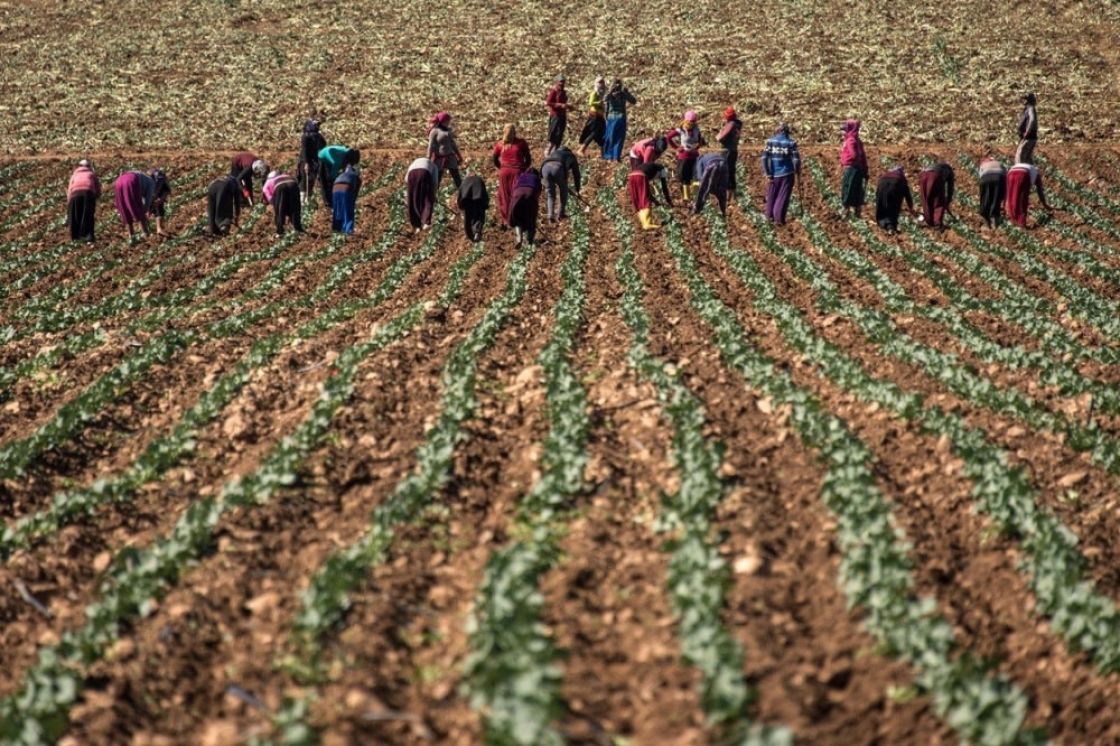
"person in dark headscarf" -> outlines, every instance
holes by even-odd
[[[742,128],[742,123],[733,107],[727,107],[723,113],[724,123],[716,136],[716,140],[726,152],[726,160],[728,171],[728,191],[734,193],[737,185],[736,174],[739,142]]]
[[[641,164],[656,162],[667,149],[669,144],[665,135],[659,133],[658,135],[640,140],[632,146],[629,152],[629,165],[631,169]]]
[[[514,228],[516,241],[515,246],[520,247],[523,241],[533,244],[535,243],[541,188],[541,179],[536,169],[531,169],[519,175],[510,196],[510,224]]]
[[[903,203],[905,202],[911,214],[915,214],[914,206],[911,192],[902,166],[896,166],[883,174],[878,181],[876,191],[876,220],[880,227],[892,234],[898,231],[899,220]]]
[[[71,240],[84,240],[89,243],[94,243],[95,212],[96,203],[101,194],[101,185],[90,161],[82,158],[71,176],[67,191],[67,221],[70,231]]]
[[[410,165],[406,173],[406,205],[409,221],[415,231],[426,230],[431,226],[433,211],[437,197],[439,180],[439,167],[429,158],[417,158]]]
[[[149,173],[155,184],[153,197],[149,210],[149,215],[155,217],[156,232],[157,236],[164,236],[163,221],[166,216],[166,204],[172,192],[170,183],[164,171],[160,169],[154,169]]]
[[[318,181],[320,165],[318,155],[321,149],[327,147],[327,142],[321,131],[321,124],[324,118],[321,112],[313,111],[304,124],[301,135],[300,148],[297,170],[303,203],[309,201],[314,190],[314,184]]]
[[[944,217],[950,208],[955,189],[955,175],[951,166],[944,162],[938,162],[933,165],[922,169],[919,174],[918,183],[922,206],[923,221],[929,227],[944,228]]]
[[[1023,97],[1024,107],[1017,125],[1017,131],[1020,139],[1015,156],[1015,163],[1033,164],[1033,153],[1037,144],[1038,124],[1038,118],[1036,108],[1036,97],[1033,92],[1029,92]]]
[[[696,172],[699,178],[699,184],[692,212],[699,215],[703,210],[709,195],[716,197],[721,214],[726,218],[729,181],[729,167],[726,151],[707,152],[699,157],[696,167]]]
[[[604,136],[604,145],[602,151],[602,159],[609,161],[621,161],[623,147],[626,137],[628,116],[627,111],[628,105],[636,105],[636,99],[620,79],[615,78],[604,100],[606,116]]]
[[[458,192],[458,207],[462,211],[466,236],[471,242],[478,242],[482,240],[483,229],[485,221],[485,215],[489,205],[489,198],[485,183],[481,177],[476,174],[470,174],[463,180]]]
[[[865,202],[865,189],[869,174],[866,153],[860,135],[861,122],[857,119],[847,119],[842,128],[844,138],[840,154],[840,163],[843,169],[841,179],[841,201],[845,212],[859,217]]]
[[[207,208],[208,224],[211,234],[216,236],[227,235],[232,227],[238,225],[240,213],[246,202],[243,195],[240,183],[235,175],[230,174],[214,180],[209,186],[207,192]]]
[[[979,179],[979,212],[988,228],[996,228],[1000,223],[1007,192],[1007,174],[1006,170],[1000,161],[989,155],[980,162],[978,171]]]
[[[788,207],[793,191],[795,180],[800,176],[801,164],[797,143],[790,136],[790,126],[782,121],[778,126],[775,134],[766,141],[762,157],[763,170],[768,180],[765,208],[765,213],[770,222],[779,225],[785,224]]]

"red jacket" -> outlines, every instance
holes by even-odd
[[[548,90],[546,101],[551,116],[562,116],[566,115],[568,108],[568,99],[566,91],[554,86]]]
[[[74,193],[78,191],[91,191],[95,197],[99,197],[101,193],[101,188],[99,180],[95,173],[88,167],[80,166],[73,172],[68,186],[67,195],[68,200],[73,197]]]
[[[236,175],[247,169],[250,169],[255,161],[257,160],[257,156],[251,152],[247,151],[242,151],[235,156],[231,163],[231,172]]]
[[[521,171],[527,170],[531,166],[532,160],[528,143],[523,138],[515,138],[512,143],[497,142],[492,151],[492,160],[495,168],[515,168]]]

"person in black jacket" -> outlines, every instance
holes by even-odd
[[[883,229],[892,234],[897,232],[901,210],[903,202],[907,204],[911,214],[914,214],[914,206],[911,192],[902,167],[898,166],[883,174],[878,181],[876,192],[876,221]]]
[[[458,190],[457,204],[463,214],[465,235],[469,240],[476,243],[482,240],[483,229],[485,221],[485,215],[489,205],[489,198],[485,183],[481,177],[476,174],[472,173],[464,178]]]
[[[581,190],[581,174],[577,156],[566,146],[561,146],[550,153],[544,160],[541,167],[541,176],[546,195],[546,215],[550,222],[567,218],[567,207],[569,195],[569,177],[574,181],[574,192],[578,195]],[[559,201],[556,205],[556,195],[559,190]]]
[[[1038,121],[1036,106],[1036,97],[1033,92],[1029,92],[1023,97],[1024,107],[1018,122],[1017,129],[1020,140],[1015,155],[1015,164],[1022,163],[1033,164],[1033,153],[1037,143]]]
[[[231,227],[238,225],[240,212],[246,203],[238,177],[231,174],[215,179],[208,187],[208,206],[207,210],[209,229],[212,235],[227,235]]]

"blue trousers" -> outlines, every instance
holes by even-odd
[[[333,211],[332,222],[332,231],[341,233],[352,234],[354,229],[356,196],[356,190],[337,190],[332,192],[332,207]]]
[[[602,155],[602,159],[616,161],[620,160],[626,136],[627,126],[627,116],[622,116],[607,118]]]

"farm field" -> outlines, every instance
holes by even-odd
[[[173,237],[128,245],[103,199],[97,244],[64,242],[60,190],[72,164],[61,159],[0,163],[0,560],[0,741],[71,743],[698,743],[1112,743],[1120,739],[1120,558],[1117,545],[1120,462],[1120,152],[1099,146],[1042,148],[1053,213],[1032,230],[981,231],[974,210],[976,146],[875,149],[915,170],[931,155],[959,166],[958,219],[941,235],[907,222],[897,238],[838,214],[835,149],[807,147],[805,177],[789,226],[773,228],[760,215],[763,181],[751,163],[726,219],[674,209],[661,232],[639,232],[625,196],[624,169],[594,161],[583,195],[589,206],[521,250],[495,226],[474,246],[448,209],[419,235],[405,229],[402,155],[367,152],[356,236],[331,236],[327,212],[313,212],[306,235],[277,238],[259,206],[228,239],[201,236],[204,186],[223,169],[210,158],[170,156]]]

